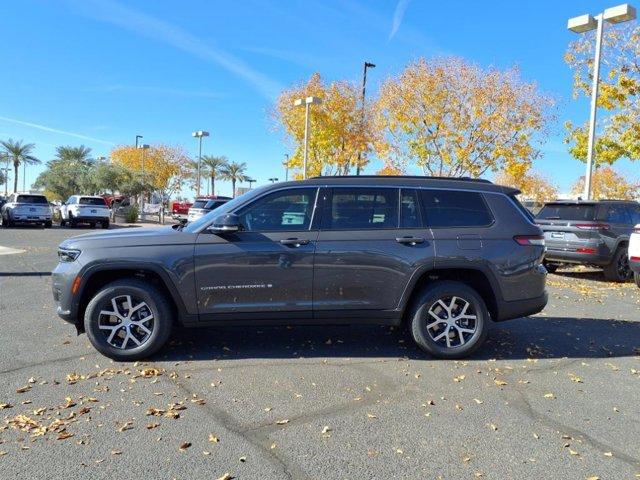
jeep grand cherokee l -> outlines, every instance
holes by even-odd
[[[68,239],[59,246],[59,263],[53,273],[53,293],[59,315],[86,333],[97,350],[113,359],[130,360],[148,357],[165,343],[175,322],[187,326],[238,324],[408,324],[417,345],[438,358],[460,358],[474,352],[485,340],[489,322],[511,319],[542,311],[547,301],[545,286],[546,271],[542,264],[544,241],[541,230],[515,197],[517,190],[477,180],[418,177],[322,177],[296,182],[273,184],[250,191],[188,225],[154,229],[138,229],[89,234]]]
[[[0,210],[0,218],[3,227],[10,227],[19,224],[37,224],[44,225],[45,229],[52,227],[52,212],[49,203],[44,195],[34,194],[27,194],[13,193],[8,198]]]
[[[640,204],[633,201],[602,200],[598,201],[567,201],[546,203],[535,219],[544,232],[547,249],[544,262],[547,269],[552,272],[564,264],[575,264],[592,265],[602,268],[606,279],[617,282],[625,282],[633,276],[629,266],[628,253],[629,239],[635,224],[640,223]]]

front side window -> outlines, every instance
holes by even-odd
[[[493,217],[480,193],[467,191],[441,190],[421,190],[423,218],[426,225],[436,228],[459,227],[480,227],[490,225],[493,221]]]
[[[326,208],[322,226],[323,229],[346,230],[398,228],[398,190],[393,188],[334,188],[330,204]]]
[[[245,231],[261,232],[278,231],[291,231],[308,230],[310,226],[314,207],[317,189],[313,188],[302,188],[275,192],[259,199],[239,211],[240,222]]]

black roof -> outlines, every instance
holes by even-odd
[[[463,190],[471,190],[514,194],[519,193],[519,189],[494,184],[488,180],[484,179],[476,179],[465,177],[440,177],[418,176],[384,176],[360,175],[358,176],[329,176],[313,177],[306,180],[286,182],[279,183],[278,185],[311,185],[334,186],[387,186],[410,187],[433,187]]]

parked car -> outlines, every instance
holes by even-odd
[[[7,202],[6,198],[4,196],[0,195],[0,209],[1,209],[3,205]]]
[[[212,196],[210,197],[200,197],[196,199],[188,211],[188,221],[191,222],[196,220],[232,199],[230,197],[216,196]]]
[[[544,243],[542,232],[515,196],[519,191],[480,180],[419,177],[356,177],[320,177],[303,181],[272,184],[247,192],[188,225],[84,235],[66,240],[58,247],[59,262],[51,277],[58,315],[85,332],[95,348],[105,355],[118,360],[144,359],[165,345],[174,323],[189,326],[240,324],[359,324],[408,325],[418,346],[438,358],[461,358],[474,352],[485,340],[489,323],[525,316],[541,311],[548,301],[545,289],[546,269],[542,266]]]
[[[0,218],[4,227],[10,227],[19,224],[37,224],[44,225],[45,229],[52,227],[52,212],[49,203],[44,195],[36,194],[31,194],[13,193],[8,198],[6,202],[0,209]]]
[[[634,272],[634,279],[637,286],[640,287],[640,223],[634,226],[635,227],[633,232],[630,237],[629,248],[629,261],[631,270]]]
[[[185,202],[175,201],[171,203],[171,215],[174,219],[179,220],[186,221],[188,217],[188,212],[192,205],[193,204],[189,202]]]
[[[598,201],[561,201],[546,203],[535,219],[544,232],[547,249],[544,262],[548,271],[553,272],[559,267],[566,264],[580,264],[601,267],[606,278],[611,281],[622,282],[629,280],[632,274],[629,266],[628,255],[629,238],[635,224],[640,223],[640,204],[633,201],[602,200]]]
[[[60,223],[62,227],[66,226],[75,227],[80,223],[89,224],[93,229],[99,223],[103,229],[109,228],[110,216],[110,210],[104,198],[99,196],[91,196],[73,195],[64,202],[60,208],[60,212],[61,216]]]

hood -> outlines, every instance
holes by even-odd
[[[70,238],[61,243],[59,247],[84,249],[130,247],[185,244],[194,243],[196,235],[177,230],[170,226],[157,227],[159,228],[136,227],[115,229],[103,232],[94,232],[81,235]]]

